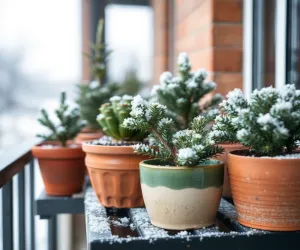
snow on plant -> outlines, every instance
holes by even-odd
[[[109,55],[112,51],[107,49],[107,45],[103,41],[103,27],[104,23],[103,19],[99,20],[96,38],[96,43],[92,47],[92,54],[84,54],[91,60],[92,68],[92,73],[94,80],[87,84],[78,84],[78,97],[76,101],[80,108],[81,118],[86,121],[88,126],[92,129],[99,129],[99,125],[95,119],[98,113],[98,110],[101,105],[109,101],[109,98],[116,93],[119,88],[116,83],[108,83],[104,85],[104,80],[106,76],[107,66],[106,68],[107,60]]]
[[[200,105],[199,104],[203,97],[208,94],[213,92],[216,88],[216,84],[213,82],[206,82],[207,73],[204,69],[200,69],[193,73],[191,71],[191,65],[187,53],[184,52],[179,54],[177,63],[178,67],[179,76],[173,77],[172,73],[167,72],[162,73],[160,77],[160,85],[154,86],[151,92],[154,101],[161,103],[167,107],[167,113],[168,117],[172,117],[175,121],[178,128],[183,129],[188,128],[193,118],[199,115],[207,116],[207,119],[212,120],[214,119],[218,111],[216,108],[219,103],[222,99],[221,95],[216,94],[209,100]]]
[[[202,162],[218,154],[224,152],[222,148],[215,145],[215,142],[209,138],[207,129],[205,128],[209,120],[202,116],[198,116],[191,121],[191,128],[189,129],[181,130],[176,132],[175,121],[171,118],[166,118],[166,114],[167,110],[166,106],[160,104],[156,102],[148,102],[139,96],[136,96],[132,102],[132,110],[130,113],[132,117],[124,120],[123,126],[128,129],[139,129],[150,134],[149,145],[143,144],[138,144],[134,146],[135,152],[157,158],[171,165],[178,166],[197,166]]]
[[[128,141],[139,141],[145,138],[147,134],[144,132],[137,129],[133,130],[125,128],[122,124],[125,118],[131,118],[131,109],[133,97],[128,95],[121,96],[115,96],[110,98],[110,102],[103,104],[100,108],[100,113],[97,117],[97,121],[100,125],[104,133],[113,138],[117,140]],[[139,115],[139,111],[137,108],[135,115]]]
[[[227,98],[229,99],[223,101],[220,105],[223,114],[219,115],[215,120],[216,122],[210,135],[214,139],[219,142],[238,142],[250,148],[253,153],[258,156],[271,156],[280,155],[286,153],[290,153],[297,148],[297,142],[300,138],[300,90],[296,90],[295,85],[286,85],[278,90],[271,87],[264,88],[260,90],[255,90],[252,94],[249,101],[246,100],[241,90],[237,89],[228,93]]]
[[[55,122],[51,121],[49,117],[48,112],[44,109],[41,110],[41,116],[38,120],[40,124],[46,127],[51,131],[50,135],[44,135],[38,134],[37,136],[49,141],[59,141],[64,148],[67,144],[67,141],[73,139],[80,131],[85,124],[80,121],[80,114],[78,108],[71,109],[66,103],[66,93],[62,91],[60,98],[60,104],[59,108],[54,111],[58,119],[59,123],[55,125]]]

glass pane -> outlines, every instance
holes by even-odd
[[[300,0],[290,0],[292,1],[288,1],[289,6],[288,7],[288,43],[287,60],[287,70],[288,68],[287,77],[287,82],[296,84],[297,88],[300,89]]]
[[[152,67],[153,45],[153,17],[152,8],[148,6],[142,6],[110,4],[105,8],[106,28],[106,41],[113,52],[108,61],[108,78],[112,81],[122,82],[129,72],[135,71],[139,79],[144,82],[149,82],[152,78]]]
[[[264,62],[263,64],[264,70],[263,85],[264,87],[269,86],[274,86],[275,84],[275,0],[264,0],[264,9],[263,7],[264,13],[264,39],[263,43],[264,47]]]

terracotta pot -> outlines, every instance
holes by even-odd
[[[149,215],[152,224],[158,227],[173,230],[182,230],[200,228],[210,226],[214,224],[222,193],[224,170],[224,164],[216,160],[211,160],[200,166],[192,167],[174,166],[176,167],[163,166],[159,160],[147,160],[140,163],[141,185],[147,211]]]
[[[228,155],[229,169],[229,176],[233,198],[238,214],[238,221],[243,225],[254,228],[275,231],[289,231],[300,230],[300,159],[286,158],[249,157],[241,155],[243,151],[233,151]]]
[[[84,141],[88,141],[95,140],[100,138],[104,135],[102,131],[100,130],[93,130],[86,128],[85,128],[75,137],[74,141],[76,144],[80,144],[84,142]]]
[[[132,146],[110,146],[92,145],[87,143],[83,143],[82,146],[86,154],[85,162],[87,167],[92,185],[101,204],[107,207],[126,208],[139,207],[143,207],[144,203],[141,191],[139,172],[139,162],[147,159],[147,157],[135,154]]]
[[[41,173],[45,187],[45,191],[48,195],[59,196],[69,196],[82,190],[84,180],[85,172],[84,158],[85,154],[82,150],[80,145],[74,145],[67,147],[47,147],[44,145],[57,145],[57,143],[51,143],[47,142],[36,146],[32,148],[32,153],[38,160]]]
[[[224,148],[224,153],[220,155],[217,157],[215,158],[217,159],[223,162],[224,162],[224,179],[223,192],[222,196],[228,198],[232,198],[232,197],[229,180],[228,175],[228,167],[227,169],[228,161],[228,153],[231,151],[236,150],[240,150],[245,149],[245,147],[239,144],[227,144],[223,143],[218,145]]]

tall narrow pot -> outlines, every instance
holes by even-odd
[[[147,211],[149,215],[152,224],[162,228],[174,230],[180,230],[200,228],[210,226],[214,224],[217,211],[221,197],[222,191],[224,171],[224,165],[222,162],[215,160],[208,161],[201,166],[191,167],[178,166],[172,167],[162,165],[159,160],[147,160],[140,163],[141,185]]]
[[[141,191],[139,171],[139,162],[145,160],[147,157],[135,154],[132,146],[109,146],[93,145],[89,143],[83,143],[82,146],[86,154],[85,162],[88,170],[92,185],[101,204],[107,207],[126,208],[139,207],[143,207],[144,203]]]
[[[238,214],[238,221],[243,225],[253,228],[276,231],[289,231],[300,230],[300,158],[276,158],[244,156],[246,151],[232,151],[229,155],[228,159],[229,163],[229,176],[233,198]]]

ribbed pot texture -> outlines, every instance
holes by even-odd
[[[239,144],[227,144],[223,143],[225,144],[220,144],[218,145],[224,148],[224,153],[220,155],[217,156],[216,159],[221,161],[224,162],[224,180],[223,191],[222,196],[228,198],[232,198],[232,197],[229,180],[228,175],[228,153],[231,151],[236,150],[240,150],[245,149],[245,147]]]
[[[38,145],[32,148],[32,152],[33,156],[37,158],[45,187],[45,191],[48,195],[59,196],[69,196],[82,190],[84,180],[85,172],[84,157],[85,155],[80,146],[66,147],[65,148],[61,147],[41,147],[41,145]],[[52,142],[48,144],[54,144]]]
[[[140,207],[144,207],[144,202],[141,191],[139,171],[139,162],[147,159],[147,157],[135,154],[132,146],[107,146],[93,145],[86,143],[82,144],[83,149],[86,153],[85,163],[86,163],[93,188],[94,189],[101,204],[107,207],[125,208]]]
[[[289,231],[300,230],[300,159],[292,158],[282,158],[252,157],[242,156],[240,151],[234,151],[228,154],[229,176],[234,203],[236,207],[238,215],[238,221],[243,225],[254,228],[275,231]]]

